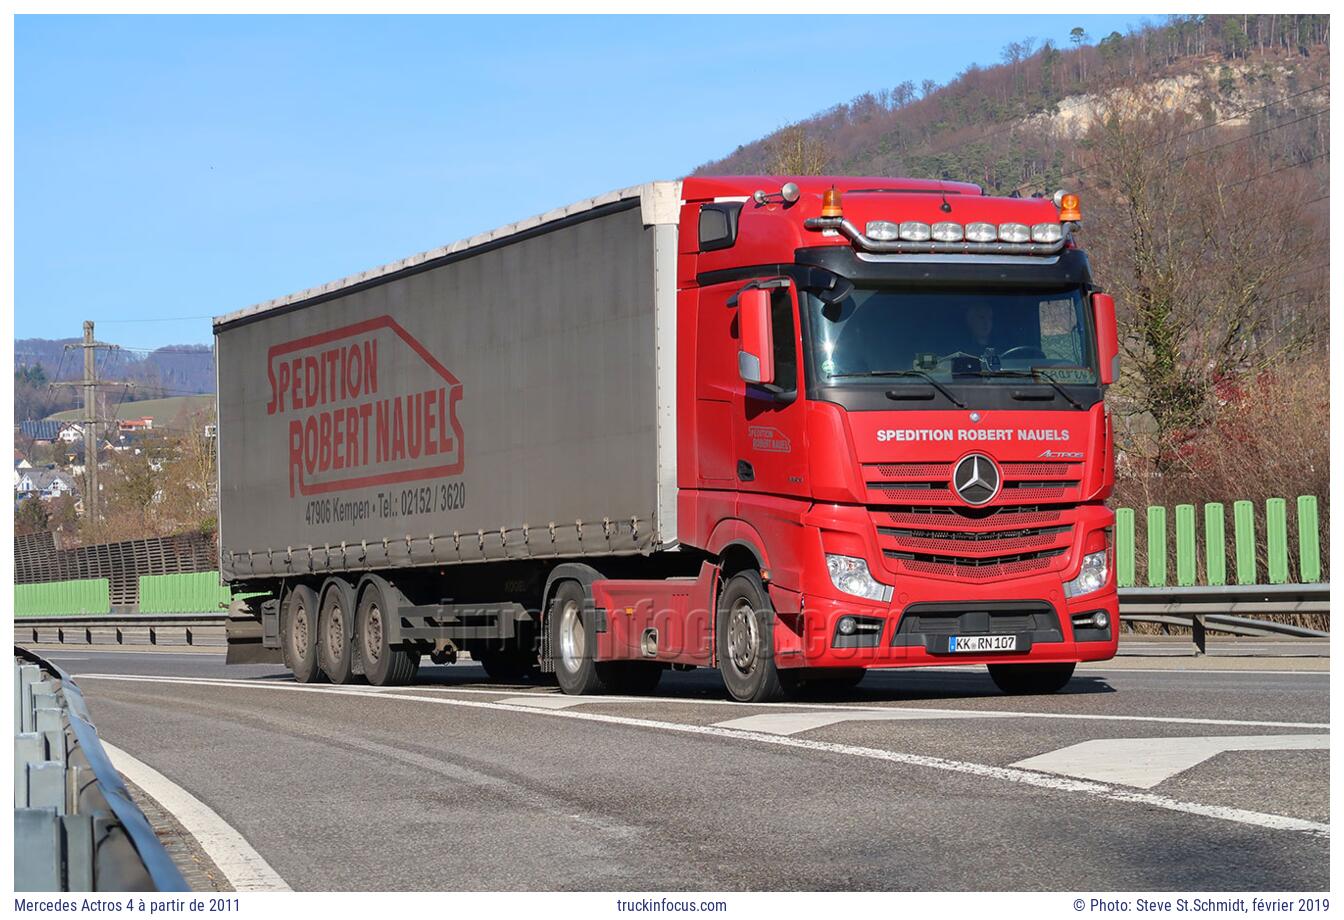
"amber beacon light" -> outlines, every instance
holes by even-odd
[[[1081,221],[1081,213],[1079,209],[1079,196],[1074,193],[1065,193],[1060,196],[1058,204],[1060,208],[1060,222],[1077,222]]]
[[[842,217],[841,193],[833,186],[823,194],[821,216],[827,218]]]

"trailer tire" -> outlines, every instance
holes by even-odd
[[[347,609],[347,599],[350,595],[343,584],[329,582],[323,594],[319,618],[317,649],[320,666],[334,685],[352,683],[355,678],[356,643],[352,641],[353,629],[349,618],[353,613]]]
[[[595,624],[592,620],[588,594],[578,582],[567,579],[556,587],[546,618],[545,628],[549,631],[550,647],[555,658],[555,675],[561,690],[570,695],[583,695],[599,693],[607,689],[605,677],[612,672],[610,668],[600,667],[594,659],[596,648]]]
[[[281,614],[281,640],[284,662],[299,683],[316,683],[322,676],[317,648],[318,626],[318,599],[313,589],[305,585],[298,585],[289,589],[285,596]]]
[[[356,639],[367,679],[373,686],[389,686],[404,685],[413,679],[418,669],[420,654],[407,649],[390,647],[385,626],[386,603],[379,588],[371,584],[364,589],[360,598],[356,619]]]
[[[1048,694],[1057,692],[1065,687],[1072,677],[1076,667],[1076,663],[1064,663],[1060,664],[1009,664],[988,666],[990,677],[1001,691],[1009,695]]]
[[[716,641],[720,672],[730,695],[739,702],[768,702],[785,698],[793,687],[793,681],[781,680],[781,672],[776,668],[773,643],[773,625],[775,611],[758,572],[744,571],[730,577],[720,595],[716,620]]]

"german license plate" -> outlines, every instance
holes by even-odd
[[[949,636],[948,653],[958,653],[999,652],[1017,650],[1017,635],[995,635],[993,636]]]

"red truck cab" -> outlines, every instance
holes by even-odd
[[[608,614],[597,657],[639,659],[652,630],[659,657],[677,664],[718,665],[733,697],[751,702],[776,698],[810,681],[854,682],[869,668],[986,664],[998,685],[1008,692],[1048,692],[1064,686],[1079,661],[1108,659],[1116,654],[1118,625],[1112,539],[1113,436],[1103,394],[1116,375],[1115,305],[1095,287],[1086,256],[1073,237],[1081,217],[1076,196],[999,198],[966,183],[855,177],[728,177],[683,180],[677,267],[677,505],[680,541],[707,554],[700,579],[662,581],[597,580],[592,602]],[[560,684],[570,693],[587,690],[560,664]],[[669,634],[682,649],[668,658]]]

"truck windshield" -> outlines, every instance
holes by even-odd
[[[1063,385],[1095,385],[1097,381],[1090,319],[1081,290],[1031,291],[941,290],[932,291],[856,288],[845,299],[829,305],[813,295],[808,297],[812,367],[819,385],[861,383],[866,378],[908,377],[962,385],[1020,385],[1023,377],[1030,376]]]

